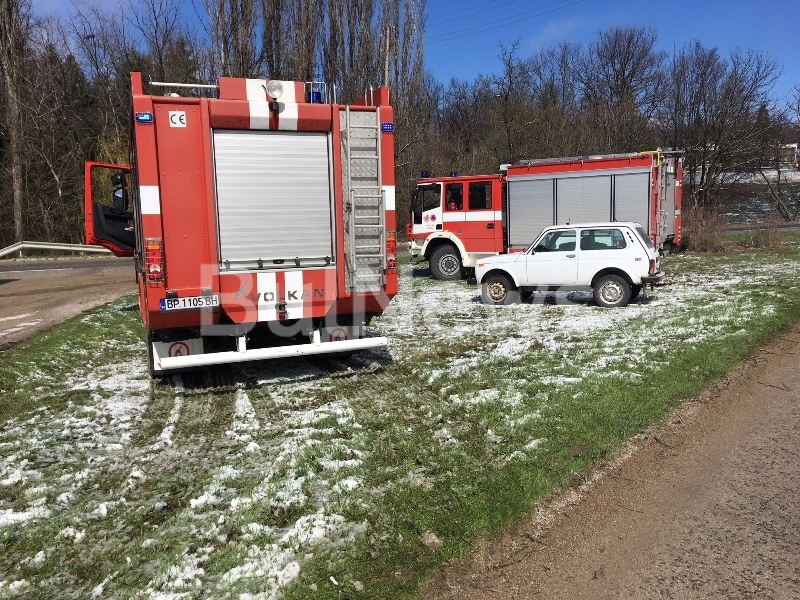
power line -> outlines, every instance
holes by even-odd
[[[431,39],[426,40],[426,44],[435,44],[465,37],[501,28],[508,25],[525,21],[571,7],[586,1],[584,0],[577,0],[563,6],[556,6],[569,0],[560,0],[559,2],[553,3],[540,8],[505,17],[503,19],[468,28],[461,29],[435,36]],[[552,6],[556,7],[549,10],[541,10]]]
[[[428,23],[449,22],[457,21],[466,19],[488,12],[494,11],[505,6],[517,3],[521,1],[525,3],[525,0],[513,0],[509,1],[497,0],[492,0],[489,2],[483,2],[477,5],[462,8],[433,16],[429,18]],[[467,13],[462,16],[453,16],[461,13]],[[499,2],[503,2],[497,6],[490,6]]]

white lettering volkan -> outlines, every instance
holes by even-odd
[[[276,298],[275,292],[259,292],[254,295],[250,294],[250,299],[257,304],[274,302],[279,301],[291,301],[304,300],[312,298],[325,299],[325,289],[314,289],[312,293],[305,289],[302,290],[289,290],[283,298]]]

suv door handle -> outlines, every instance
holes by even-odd
[[[575,258],[576,256],[576,254],[569,254],[565,256],[568,258]]]
[[[494,229],[494,223],[490,223],[488,224],[487,225],[487,229]]]

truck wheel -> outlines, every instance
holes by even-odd
[[[439,280],[459,280],[464,278],[464,271],[460,256],[457,250],[449,244],[445,244],[435,249],[430,258],[430,266],[433,277]]]
[[[509,277],[500,273],[487,276],[484,280],[482,286],[482,303],[492,305],[506,305],[519,303],[520,299],[520,294]]]
[[[593,289],[594,298],[597,304],[604,307],[622,307],[627,305],[631,298],[631,286],[625,279],[617,275],[605,275],[596,282]]]

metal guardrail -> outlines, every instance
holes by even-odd
[[[98,246],[79,244],[56,243],[42,242],[22,241],[9,246],[0,250],[0,258],[27,249],[51,250],[69,252],[79,252],[102,253],[110,254],[109,250]]]

